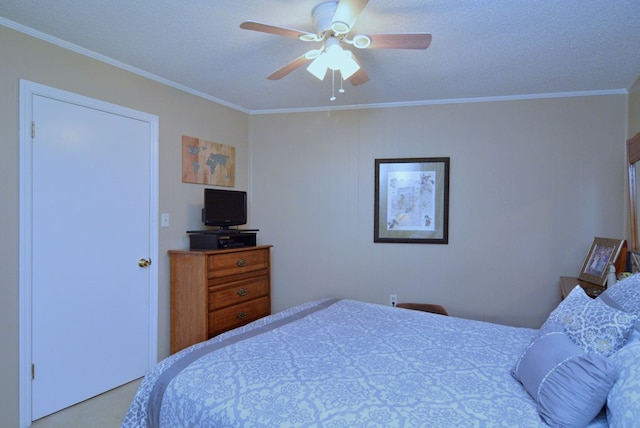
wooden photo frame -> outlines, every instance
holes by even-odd
[[[450,157],[445,157],[430,158],[375,159],[374,242],[385,243],[411,243],[448,244],[449,192],[449,175]]]
[[[605,285],[609,265],[615,263],[619,255],[625,240],[621,239],[615,239],[596,237],[595,238],[584,261],[578,278],[587,282],[603,286]]]

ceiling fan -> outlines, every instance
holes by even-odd
[[[308,64],[307,70],[317,78],[323,80],[328,70],[339,71],[342,79],[347,80],[354,86],[361,85],[370,79],[350,49],[344,49],[345,45],[349,45],[359,49],[427,49],[431,43],[432,35],[427,33],[408,33],[350,34],[354,24],[367,4],[369,0],[334,0],[323,2],[315,6],[311,13],[316,32],[304,31],[252,21],[245,21],[240,24],[240,28],[298,39],[304,42],[317,42],[322,44],[318,47],[310,50],[266,77],[271,80],[277,80],[282,78],[301,67]]]

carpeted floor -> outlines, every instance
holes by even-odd
[[[119,428],[140,383],[139,379],[117,388],[58,412],[33,422],[31,427],[36,428],[67,428],[72,427],[95,428]]]

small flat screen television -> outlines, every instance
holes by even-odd
[[[243,191],[236,191],[206,188],[204,191],[204,207],[202,210],[202,222],[208,226],[217,226],[223,228],[228,228],[231,226],[243,225],[247,223],[247,193]]]

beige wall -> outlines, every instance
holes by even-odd
[[[273,244],[274,309],[278,310],[306,300],[323,296],[339,296],[387,304],[389,294],[397,294],[400,301],[442,303],[453,315],[537,328],[559,300],[558,277],[577,275],[594,236],[624,238],[625,95],[600,96],[349,111],[252,116],[250,120],[254,227],[260,227],[262,239]],[[450,198],[450,237],[448,245],[373,243],[374,158],[451,157]]]
[[[559,299],[557,276],[576,274],[594,235],[617,237],[623,234],[625,97],[620,95],[558,99],[329,112],[249,116],[34,39],[0,26],[0,199],[0,278],[0,427],[18,425],[18,82],[21,78],[155,114],[160,117],[160,211],[171,213],[171,228],[160,229],[159,304],[159,354],[168,353],[168,267],[166,249],[187,247],[186,230],[199,227],[202,186],[180,183],[180,136],[185,134],[237,146],[237,188],[250,190],[250,226],[260,228],[259,241],[273,244],[273,310],[279,310],[311,298],[332,295],[385,303],[392,292],[405,301],[429,301],[444,304],[452,314],[518,325],[537,326]],[[380,157],[425,157],[451,156],[450,245],[373,244],[372,240],[373,208],[373,161]]]
[[[188,245],[185,230],[200,228],[199,212],[202,202],[202,186],[181,183],[181,138],[183,134],[236,146],[236,188],[245,190],[248,186],[248,115],[152,81],[122,70],[68,51],[0,26],[0,149],[2,153],[0,157],[0,238],[0,408],[0,427],[16,427],[18,423],[18,247],[19,148],[18,125],[19,79],[24,79],[158,115],[159,119],[159,210],[171,214],[171,227],[159,231],[159,355],[168,355],[169,345],[168,259],[165,252],[172,248],[184,248]]]

